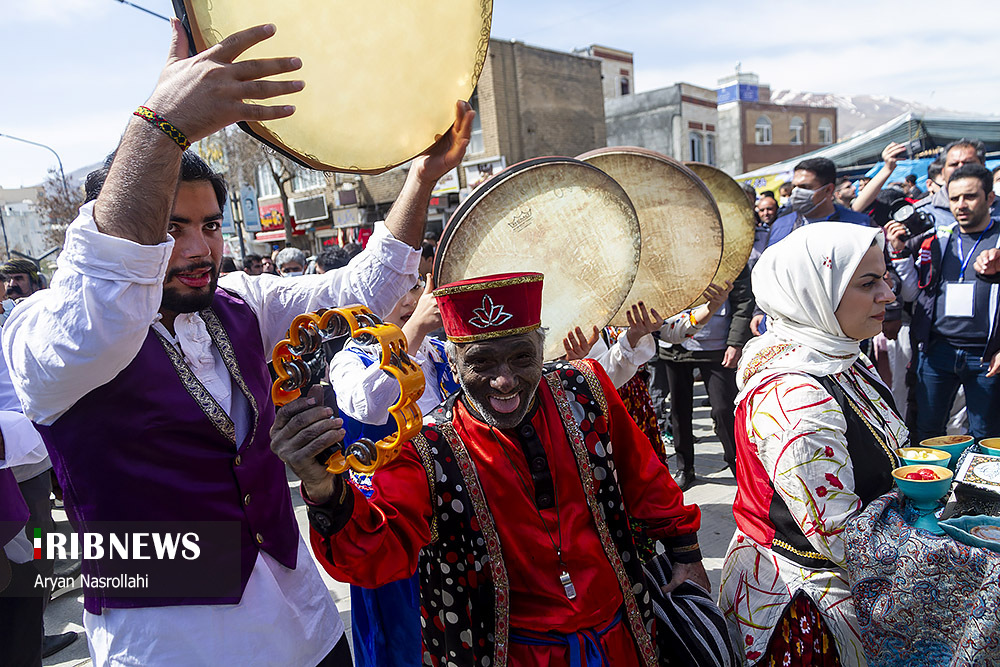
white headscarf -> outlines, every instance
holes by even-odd
[[[861,260],[874,243],[881,249],[885,242],[882,229],[839,222],[819,222],[803,226],[763,252],[752,272],[752,285],[757,304],[768,316],[768,332],[745,345],[739,366],[737,382],[740,389],[739,402],[767,377],[784,372],[803,372],[819,377],[841,372],[850,367],[860,355],[859,341],[846,336],[836,318],[835,312]]]

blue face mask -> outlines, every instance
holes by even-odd
[[[284,277],[296,277],[301,276],[303,275],[303,271],[286,271],[282,273],[283,278]]]

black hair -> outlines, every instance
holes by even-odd
[[[325,272],[346,266],[349,262],[350,258],[347,252],[344,248],[338,246],[325,249],[316,257],[316,262]]]
[[[243,267],[246,268],[250,265],[255,261],[263,261],[263,256],[253,253],[249,253],[244,256],[243,261]]]
[[[927,174],[929,179],[936,182],[937,177],[939,177],[942,173],[944,165],[943,160],[939,158],[928,165],[928,172]]]
[[[349,257],[353,259],[353,257],[360,253],[363,249],[361,245],[357,243],[348,243],[343,246],[343,250],[347,252]]]
[[[992,173],[982,165],[969,163],[960,167],[953,172],[950,177],[948,183],[961,179],[978,179],[982,185],[984,193],[988,195],[993,189],[993,182]]]
[[[800,162],[794,167],[794,171],[804,170],[814,173],[822,186],[829,184],[834,183],[836,179],[836,165],[830,160],[826,158],[811,158]]]
[[[191,150],[185,150],[182,154],[180,173],[180,180],[184,182],[207,181],[211,184],[215,192],[220,209],[224,208],[228,195],[226,182],[222,175],[214,171],[207,163]],[[96,200],[105,182],[116,153],[109,154],[102,167],[89,173],[85,181],[85,203]]]
[[[962,138],[951,142],[945,146],[941,154],[942,163],[946,161],[948,152],[952,149],[958,147],[967,147],[971,148],[975,151],[977,158],[981,165],[985,164],[986,156],[986,150],[985,145],[982,141],[972,139]]]
[[[915,185],[917,180],[916,175],[911,173],[906,176],[904,180],[909,183],[913,185]]]
[[[5,278],[10,275],[23,274],[27,275],[30,283],[40,286],[43,284],[40,275],[38,266],[33,261],[21,258],[10,258],[0,266],[0,276]]]
[[[426,240],[422,242],[421,249],[421,257],[424,259],[432,258],[435,253],[435,246],[433,242],[427,241]]]
[[[220,266],[220,273],[230,273],[234,272],[238,270],[236,264],[235,260],[230,256],[224,256],[221,261]]]
[[[765,190],[760,193],[760,198],[771,197],[769,198],[776,199],[775,194],[773,190]]]
[[[438,242],[439,238],[438,234],[432,231],[426,231],[423,237],[425,241]]]
[[[840,177],[836,179],[835,188],[839,190],[841,186],[845,183],[851,183],[852,179],[848,177]]]

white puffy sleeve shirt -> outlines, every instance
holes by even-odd
[[[158,321],[163,282],[174,241],[149,246],[101,233],[93,219],[93,202],[81,206],[80,215],[67,231],[65,246],[50,288],[37,292],[19,305],[3,327],[3,348],[9,363],[13,384],[27,416],[36,423],[51,424],[81,397],[111,380],[135,358],[152,324]],[[421,252],[395,239],[384,225],[379,222],[367,246],[348,266],[323,274],[289,278],[231,273],[221,278],[218,284],[243,298],[258,316],[266,351],[281,339],[294,316],[322,307],[364,304],[383,317],[416,281]],[[205,328],[196,313],[178,316],[177,343],[200,379],[199,367],[210,368],[211,340],[198,334]]]

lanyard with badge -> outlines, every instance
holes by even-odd
[[[994,222],[992,219],[986,229],[980,234],[967,256],[964,252],[961,232],[957,233],[958,254],[961,265],[958,282],[946,282],[945,287],[945,317],[973,318],[974,310],[975,282],[965,283],[965,273],[968,265],[975,253],[982,239],[992,228]]]

